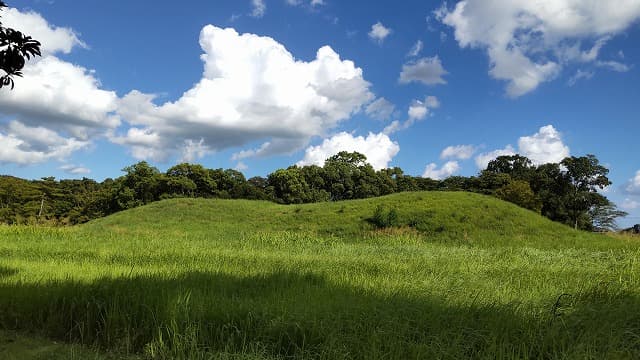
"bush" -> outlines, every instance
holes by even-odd
[[[397,211],[394,209],[387,210],[384,206],[380,205],[376,207],[373,216],[369,220],[375,227],[380,229],[387,228],[395,226],[398,226],[399,223]]]
[[[532,190],[528,181],[516,180],[508,183],[496,191],[496,197],[515,204],[521,207],[532,210],[540,214],[542,207],[542,203],[536,196]]]

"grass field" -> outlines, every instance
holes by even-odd
[[[292,206],[253,201],[184,199],[162,201],[72,228],[0,227],[0,336],[11,334],[21,340],[10,346],[0,340],[0,355],[13,356],[36,343],[51,346],[50,340],[80,345],[51,349],[50,354],[84,354],[78,358],[113,359],[117,358],[188,359],[514,359],[640,359],[640,240],[630,237],[616,238],[580,232],[549,221],[533,213],[496,199],[469,193],[402,193],[376,199]],[[378,230],[368,220],[379,206],[397,211],[399,226]],[[30,358],[55,358],[44,353]]]

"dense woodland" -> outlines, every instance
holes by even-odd
[[[610,230],[615,228],[615,219],[626,214],[618,210],[608,199],[596,191],[612,184],[607,177],[608,170],[599,163],[595,156],[569,157],[558,164],[545,164],[536,166],[524,156],[502,156],[490,162],[487,169],[472,177],[453,176],[442,181],[406,175],[397,167],[375,171],[361,153],[342,152],[326,160],[324,166],[295,166],[277,170],[266,177],[245,178],[241,172],[230,169],[207,169],[200,165],[184,163],[171,167],[164,174],[144,161],[123,169],[124,175],[115,179],[109,178],[100,183],[88,178],[77,180],[57,180],[51,177],[34,180],[26,180],[9,176],[0,176],[0,222],[11,224],[37,223],[62,225],[83,223],[90,220],[166,198],[185,197],[268,200],[285,204],[293,204],[366,198],[407,191],[468,191],[492,195],[541,214],[553,220],[584,230]]]

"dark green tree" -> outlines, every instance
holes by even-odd
[[[366,156],[357,152],[352,152],[342,151],[326,160],[323,168],[325,173],[326,190],[331,194],[331,200],[343,200],[355,198],[356,190],[356,186],[361,176],[361,168],[367,165],[366,160]]]
[[[446,191],[463,191],[471,189],[470,183],[470,179],[462,176],[451,176],[439,182],[439,189]]]
[[[486,194],[495,194],[496,190],[497,190],[507,185],[513,181],[513,179],[509,173],[501,172],[496,172],[488,170],[483,170],[478,178],[476,186],[478,192]]]
[[[506,174],[515,180],[520,180],[529,181],[535,171],[535,168],[532,163],[531,160],[526,157],[516,154],[517,155],[504,156],[500,156],[489,162],[485,171],[486,172],[497,174]]]
[[[521,207],[540,213],[542,206],[540,201],[531,189],[529,182],[522,180],[513,180],[502,187],[495,192],[496,197],[515,204]]]
[[[584,219],[588,212],[592,207],[603,203],[604,197],[596,192],[599,189],[603,189],[612,183],[607,176],[609,171],[606,167],[602,166],[594,155],[589,155],[581,157],[567,157],[560,163],[565,169],[564,176],[570,187],[568,192],[566,192],[564,197],[570,218],[575,229],[580,228],[587,228],[591,226],[591,221],[579,227],[580,219]]]
[[[167,170],[166,174],[171,191],[177,191],[179,194],[197,197],[209,197],[214,196],[217,189],[217,184],[212,178],[210,172],[201,165],[197,164],[182,163],[172,167]]]
[[[160,188],[161,182],[161,178],[160,173],[157,168],[151,166],[145,161],[141,161],[136,164],[126,167],[122,170],[127,174],[122,178],[123,191],[121,203],[126,204],[130,207],[149,203],[153,201],[158,200],[161,194]],[[126,190],[127,187],[131,191]]]
[[[325,171],[323,168],[316,165],[312,165],[308,166],[304,166],[300,168],[301,174],[308,186],[308,192],[306,196],[308,202],[315,202],[328,201],[330,198],[330,193],[326,190]]]
[[[279,202],[288,204],[309,202],[309,186],[305,180],[300,168],[293,166],[286,169],[279,169],[269,175],[268,179],[268,183],[273,192],[273,197]]]
[[[233,198],[235,194],[241,193],[235,190],[246,182],[246,179],[242,173],[236,170],[230,169],[219,169],[209,169],[208,172],[211,180],[215,182],[217,188],[215,194],[215,196],[223,198]]]

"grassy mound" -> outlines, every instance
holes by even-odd
[[[97,220],[84,226],[82,230],[95,233],[108,232],[120,232],[131,234],[185,232],[185,236],[224,236],[226,241],[242,239],[245,235],[263,232],[293,233],[345,241],[360,241],[386,235],[410,235],[428,242],[444,242],[488,247],[503,246],[527,246],[541,248],[612,246],[621,245],[608,238],[577,231],[510,203],[491,197],[465,192],[419,192],[396,194],[377,198],[351,201],[284,206],[268,202],[241,200],[178,199],[162,201]],[[385,231],[378,231],[372,218],[379,207],[384,213],[393,210],[399,215],[396,224]]]
[[[502,201],[470,193],[408,193],[373,199],[293,206],[283,206],[265,202],[191,199],[168,200],[118,214],[74,228],[52,229],[21,227],[0,227],[0,328],[41,333],[49,338],[81,343],[121,353],[134,353],[145,358],[226,359],[303,359],[542,358],[640,358],[640,279],[638,272],[640,245],[632,239],[617,239],[575,231]],[[397,215],[391,227],[381,229],[374,224],[376,209],[387,215],[392,209]]]

